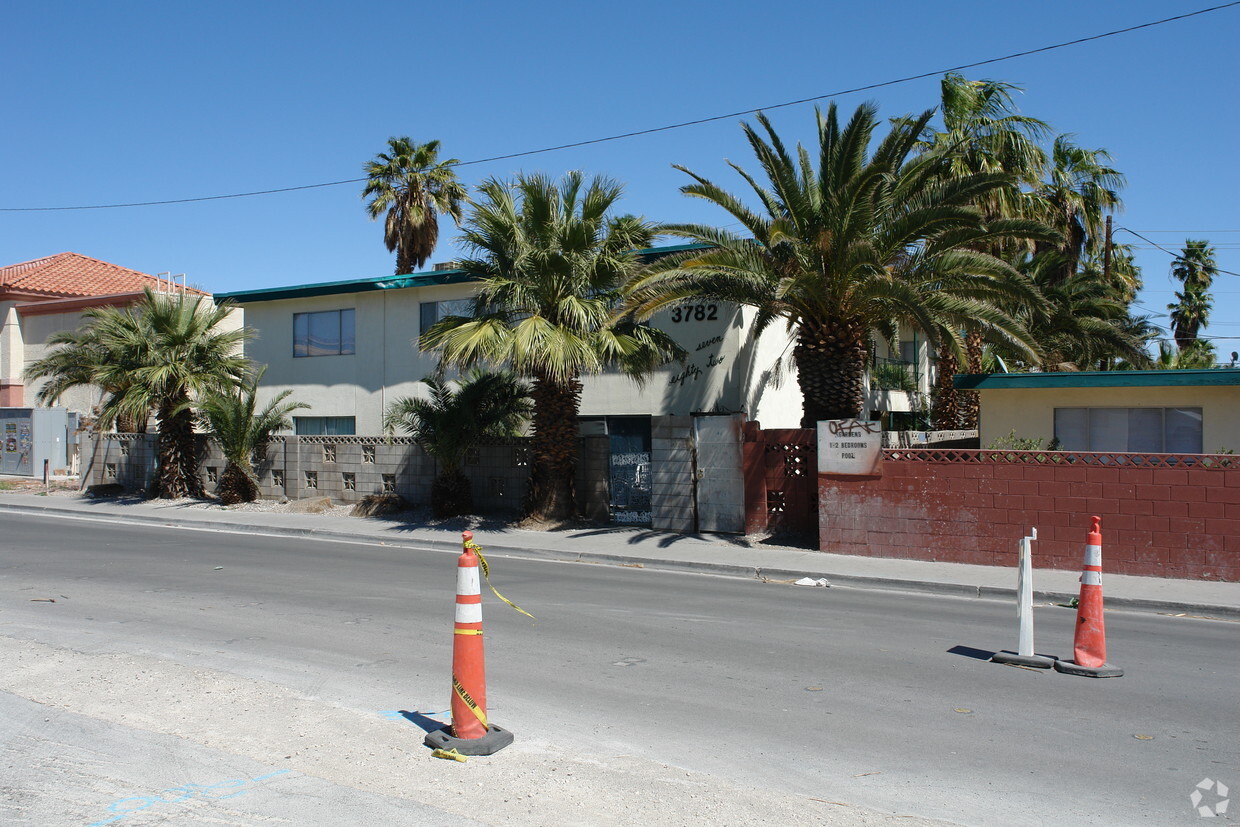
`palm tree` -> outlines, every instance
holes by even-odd
[[[1176,302],[1168,305],[1174,338],[1178,348],[1182,351],[1190,350],[1197,341],[1200,330],[1208,325],[1212,302],[1210,294],[1203,290],[1186,287],[1184,291],[1175,293]]]
[[[1043,299],[1038,305],[1024,308],[1019,313],[1026,327],[1039,344],[1042,352],[1037,360],[1024,363],[1044,371],[1064,371],[1087,370],[1110,366],[1114,360],[1123,360],[1131,365],[1148,365],[1150,359],[1145,347],[1158,332],[1146,317],[1132,317],[1121,283],[1105,281],[1101,269],[1085,268],[1064,279],[1062,258],[1055,252],[1043,252],[1032,257],[1024,256],[1019,264],[1039,290]],[[1010,354],[1019,364],[1020,354]]]
[[[1018,114],[1013,93],[1022,91],[1019,86],[992,80],[971,81],[956,73],[948,73],[941,83],[940,112],[943,124],[942,131],[933,131],[921,143],[925,150],[939,152],[945,175],[956,177],[986,172],[1006,173],[1014,177],[1016,184],[1032,188],[1038,185],[1047,162],[1046,153],[1037,142],[1050,134],[1050,127],[1042,120]],[[987,220],[1026,215],[1031,205],[1028,195],[1018,186],[994,188],[978,199],[977,204]]]
[[[943,131],[934,131],[921,143],[926,151],[938,152],[944,176],[957,177],[989,172],[1007,173],[1015,178],[1014,186],[992,188],[975,202],[986,220],[1024,216],[1030,213],[1030,196],[1020,185],[1031,188],[1039,183],[1047,155],[1037,142],[1050,134],[1050,127],[1043,121],[1017,113],[1013,94],[1022,90],[1018,86],[993,80],[971,81],[956,73],[948,73],[941,83],[940,111]],[[957,391],[950,379],[960,365],[946,342],[938,350],[938,380],[935,388],[933,417],[936,429],[976,428],[979,414],[978,395],[975,391]],[[970,324],[965,340],[966,372],[980,372],[984,342],[983,332]],[[988,244],[982,251],[1001,257],[1015,252],[1017,238]]]
[[[37,397],[42,403],[51,404],[71,388],[94,385],[92,366],[109,360],[122,358],[122,354],[112,354],[107,351],[107,344],[100,341],[97,330],[91,326],[73,331],[58,331],[48,338],[48,345],[57,348],[47,353],[39,362],[28,367],[26,374],[29,379],[42,378],[47,380],[41,388]],[[114,420],[116,428],[121,433],[146,433],[150,412],[146,411],[138,415],[119,413]],[[100,386],[103,395],[102,404],[123,393],[124,385]]]
[[[1171,275],[1184,284],[1184,291],[1175,293],[1177,303],[1168,305],[1170,311],[1174,337],[1180,351],[1190,350],[1197,341],[1198,331],[1208,325],[1209,314],[1212,307],[1212,299],[1208,291],[1218,270],[1214,250],[1207,241],[1188,239],[1180,255],[1173,260]]]
[[[371,199],[365,208],[373,221],[386,212],[384,238],[388,251],[397,253],[395,273],[399,275],[410,273],[424,265],[432,255],[438,240],[438,214],[444,213],[460,224],[463,205],[468,202],[467,188],[459,182],[453,167],[460,162],[456,159],[438,160],[440,142],[436,139],[423,144],[414,143],[407,136],[388,140],[389,152],[379,154],[365,165],[368,181],[361,197]]]
[[[131,308],[100,307],[86,310],[84,330],[51,336],[48,343],[58,348],[27,368],[27,377],[50,379],[37,397],[41,404],[52,404],[69,387],[89,384],[105,389],[108,395],[100,411],[99,425],[106,428],[123,416],[144,418],[153,410],[159,427],[156,492],[161,499],[203,495],[202,484],[197,474],[198,458],[192,404],[207,393],[236,386],[246,375],[248,363],[238,352],[250,332],[244,328],[225,329],[221,326],[233,309],[228,303],[213,307],[204,296],[157,294],[147,287],[143,300]]]
[[[421,336],[421,348],[439,350],[446,364],[465,367],[481,364],[504,365],[531,382],[534,405],[530,488],[526,502],[526,515],[536,522],[558,522],[574,515],[580,377],[614,366],[639,378],[680,352],[667,334],[615,314],[619,291],[639,267],[638,250],[652,244],[658,227],[637,216],[611,214],[622,193],[621,184],[601,176],[587,182],[581,172],[568,172],[558,182],[540,174],[521,174],[513,181],[489,179],[478,188],[483,200],[475,204],[463,227],[470,255],[459,267],[482,281],[472,317],[449,316]]]
[[[470,481],[461,470],[467,453],[485,439],[517,436],[532,411],[528,386],[509,371],[489,372],[475,369],[454,384],[431,376],[424,379],[430,393],[430,399],[404,397],[395,399],[384,414],[384,427],[389,432],[401,431],[414,437],[416,443],[438,462],[439,470],[432,487],[431,500],[433,513],[439,518],[473,513],[473,501]]]
[[[685,298],[704,297],[755,307],[758,332],[779,318],[795,336],[794,354],[803,398],[803,428],[822,420],[859,417],[871,330],[892,339],[901,320],[925,332],[935,346],[945,337],[961,352],[960,330],[967,322],[985,327],[988,335],[1030,352],[1034,345],[1013,318],[996,305],[1000,299],[1031,301],[1037,296],[1011,267],[982,248],[1012,237],[1048,238],[1050,233],[1033,222],[1005,218],[984,225],[975,203],[994,189],[1012,185],[1011,175],[983,173],[947,178],[939,174],[941,158],[935,153],[912,153],[933,113],[898,121],[872,153],[868,150],[878,122],[874,105],[863,104],[842,129],[833,103],[818,119],[816,158],[804,146],[789,154],[765,115],[757,115],[762,134],[748,124],[741,125],[769,183],[762,183],[733,163],[762,206],[757,212],[709,180],[678,166],[695,180],[681,191],[720,206],[742,225],[751,238],[703,225],[671,225],[664,231],[711,246],[657,261],[630,290],[630,301],[643,317]]]
[[[259,495],[255,463],[264,461],[271,436],[277,431],[290,429],[293,425],[289,416],[292,411],[310,407],[303,402],[284,402],[293,392],[286,389],[273,398],[260,412],[256,413],[257,389],[267,368],[263,366],[234,389],[226,391],[213,390],[206,393],[199,402],[199,419],[204,428],[210,429],[219,443],[227,461],[220,477],[217,494],[224,505],[254,501]]]
[[[1124,175],[1109,166],[1111,159],[1106,149],[1086,149],[1073,144],[1071,135],[1060,135],[1054,140],[1047,178],[1035,193],[1041,205],[1037,208],[1044,221],[1063,235],[1062,241],[1057,244],[1043,243],[1038,245],[1039,252],[1058,251],[1060,264],[1053,279],[1061,282],[1077,272],[1079,262],[1087,255],[1098,255],[1102,250],[1105,215],[1123,208],[1119,193],[1125,183]]]

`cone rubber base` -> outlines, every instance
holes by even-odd
[[[991,662],[1002,664],[1025,666],[1037,668],[1049,669],[1058,661],[1052,657],[1037,655],[1025,656],[1009,652],[997,652],[991,657]]]
[[[1088,667],[1079,665],[1072,661],[1056,660],[1054,666],[1056,671],[1066,674],[1098,678],[1119,677],[1124,675],[1123,669],[1108,663],[1098,667]]]
[[[460,739],[452,735],[449,728],[430,732],[424,737],[424,744],[433,749],[455,750],[462,755],[490,755],[513,743],[515,737],[511,732],[491,723],[485,736],[474,739]]]

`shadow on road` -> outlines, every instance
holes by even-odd
[[[959,655],[975,659],[989,661],[995,653],[994,651],[977,649],[969,646],[958,645],[946,651],[947,653]]]
[[[407,720],[419,726],[426,732],[434,732],[448,728],[449,724],[444,722],[433,719],[422,714],[417,711],[400,710],[400,714]]]

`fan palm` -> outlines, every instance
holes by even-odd
[[[489,372],[475,369],[453,384],[434,377],[424,378],[430,394],[430,399],[404,397],[395,399],[384,414],[384,428],[389,432],[401,431],[412,436],[423,449],[439,463],[439,469],[431,491],[432,510],[437,517],[447,517],[474,512],[471,483],[462,471],[467,452],[486,439],[517,436],[532,412],[528,385],[509,371]]]
[[[842,128],[833,103],[818,119],[816,158],[802,145],[790,154],[765,116],[758,114],[759,129],[741,125],[768,182],[764,184],[733,163],[762,206],[758,212],[704,177],[678,166],[695,180],[681,191],[720,206],[742,225],[752,238],[703,225],[670,225],[664,231],[712,246],[657,261],[630,289],[630,301],[643,317],[684,298],[705,297],[754,307],[756,330],[782,319],[795,336],[794,353],[803,400],[802,427],[812,427],[818,420],[857,417],[861,414],[869,338],[874,329],[891,340],[900,321],[924,331],[936,347],[945,336],[959,353],[961,329],[967,322],[984,327],[989,335],[1030,353],[1035,346],[1017,322],[998,306],[999,300],[1033,301],[1037,294],[1009,265],[982,250],[989,244],[1016,237],[1047,238],[1051,233],[1033,222],[1007,218],[984,224],[975,203],[992,190],[1012,185],[1011,175],[982,173],[947,178],[939,174],[941,158],[935,153],[912,153],[932,114],[898,121],[870,154],[877,118],[874,106],[863,104]]]
[[[557,522],[574,515],[580,377],[615,366],[635,378],[646,374],[680,351],[666,334],[615,314],[620,289],[640,266],[636,251],[653,243],[658,227],[639,217],[611,214],[622,193],[621,184],[600,176],[587,182],[581,172],[568,172],[558,182],[542,174],[520,175],[513,181],[489,179],[479,187],[480,198],[465,221],[463,238],[471,253],[459,266],[482,282],[472,317],[450,316],[436,323],[420,340],[422,349],[440,350],[444,363],[464,367],[480,364],[504,365],[531,382],[534,405],[530,488],[526,502],[526,515],[537,521]]]
[[[1214,251],[1207,241],[1189,239],[1180,254],[1173,260],[1171,275],[1184,284],[1184,291],[1175,293],[1176,303],[1167,306],[1170,311],[1174,338],[1181,351],[1191,349],[1196,341],[1200,329],[1207,326],[1212,303],[1209,291],[1214,277],[1218,272]]]
[[[467,189],[459,181],[453,168],[459,161],[455,159],[440,160],[438,156],[440,145],[438,139],[419,145],[405,136],[388,140],[389,152],[379,154],[364,167],[369,179],[361,197],[371,199],[365,208],[373,221],[385,213],[384,240],[388,251],[397,253],[395,273],[399,275],[410,273],[424,265],[432,255],[438,240],[438,214],[448,214],[459,226],[463,206],[468,200]]]
[[[1062,234],[1062,241],[1057,244],[1040,243],[1038,250],[1042,252],[1054,250],[1059,254],[1059,266],[1053,278],[1058,281],[1065,280],[1077,272],[1079,262],[1087,255],[1098,255],[1102,249],[1105,215],[1123,208],[1119,192],[1125,184],[1124,176],[1109,165],[1112,160],[1105,149],[1086,149],[1073,144],[1071,135],[1060,135],[1054,141],[1046,179],[1036,191],[1038,213],[1043,220]]]
[[[1037,142],[1050,134],[1050,127],[1042,120],[1018,114],[1013,93],[1021,91],[1019,86],[992,80],[971,81],[956,73],[948,73],[941,83],[941,98],[939,107],[943,128],[932,132],[922,143],[925,150],[936,151],[941,159],[944,174],[955,177],[987,172],[1008,173],[1019,184],[1031,187],[1038,185],[1047,162],[1046,153]],[[993,188],[976,202],[986,219],[1021,216],[1029,212],[1030,200],[1019,186]]]
[[[91,326],[77,330],[56,332],[48,338],[48,345],[56,348],[26,369],[28,379],[41,378],[46,380],[37,394],[37,399],[43,404],[52,404],[71,388],[96,385],[91,366],[110,360],[123,358],[122,354],[112,354],[107,351],[108,343],[100,340],[97,330]],[[123,433],[146,433],[150,411],[138,415],[118,414],[114,421],[116,429]],[[123,393],[124,385],[99,386],[103,394],[102,404],[106,405],[111,398]]]
[[[289,416],[292,411],[309,407],[306,403],[284,401],[292,394],[292,390],[284,390],[270,400],[262,410],[256,413],[256,401],[258,386],[267,369],[263,366],[249,378],[244,380],[234,389],[226,391],[213,390],[205,394],[199,402],[199,418],[202,425],[213,433],[225,457],[226,465],[220,477],[216,495],[224,505],[254,501],[259,495],[255,463],[264,461],[271,436],[277,431],[290,429],[293,425]]]
[[[83,330],[51,336],[48,343],[57,348],[28,368],[27,377],[50,379],[37,395],[40,403],[51,404],[69,387],[92,384],[108,392],[100,411],[99,425],[106,428],[122,417],[145,418],[154,410],[158,426],[156,494],[164,499],[203,495],[202,484],[197,475],[198,456],[192,408],[194,401],[207,393],[233,387],[244,378],[249,363],[238,353],[249,332],[246,328],[225,329],[222,325],[233,309],[227,303],[215,307],[203,296],[157,294],[147,287],[143,300],[131,308],[100,307],[86,310]]]

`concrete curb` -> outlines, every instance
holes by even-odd
[[[831,584],[861,589],[885,590],[992,600],[1015,600],[1016,588],[862,575],[810,573],[800,570],[670,559],[655,559],[608,553],[514,546],[492,541],[483,547],[488,555],[552,561],[606,564],[654,570],[775,581],[791,581],[807,576],[826,577]],[[302,537],[379,544],[394,547],[441,552],[460,552],[459,541],[420,537],[377,538],[337,530],[236,523],[225,525],[189,518],[136,514],[92,513],[78,509],[28,504],[7,504],[0,501],[0,510],[34,514],[51,514],[208,531]],[[1218,619],[1240,621],[1240,607],[1106,596],[1107,608],[1154,613],[1183,613]],[[1039,591],[1033,595],[1038,602],[1067,603],[1078,595]]]

